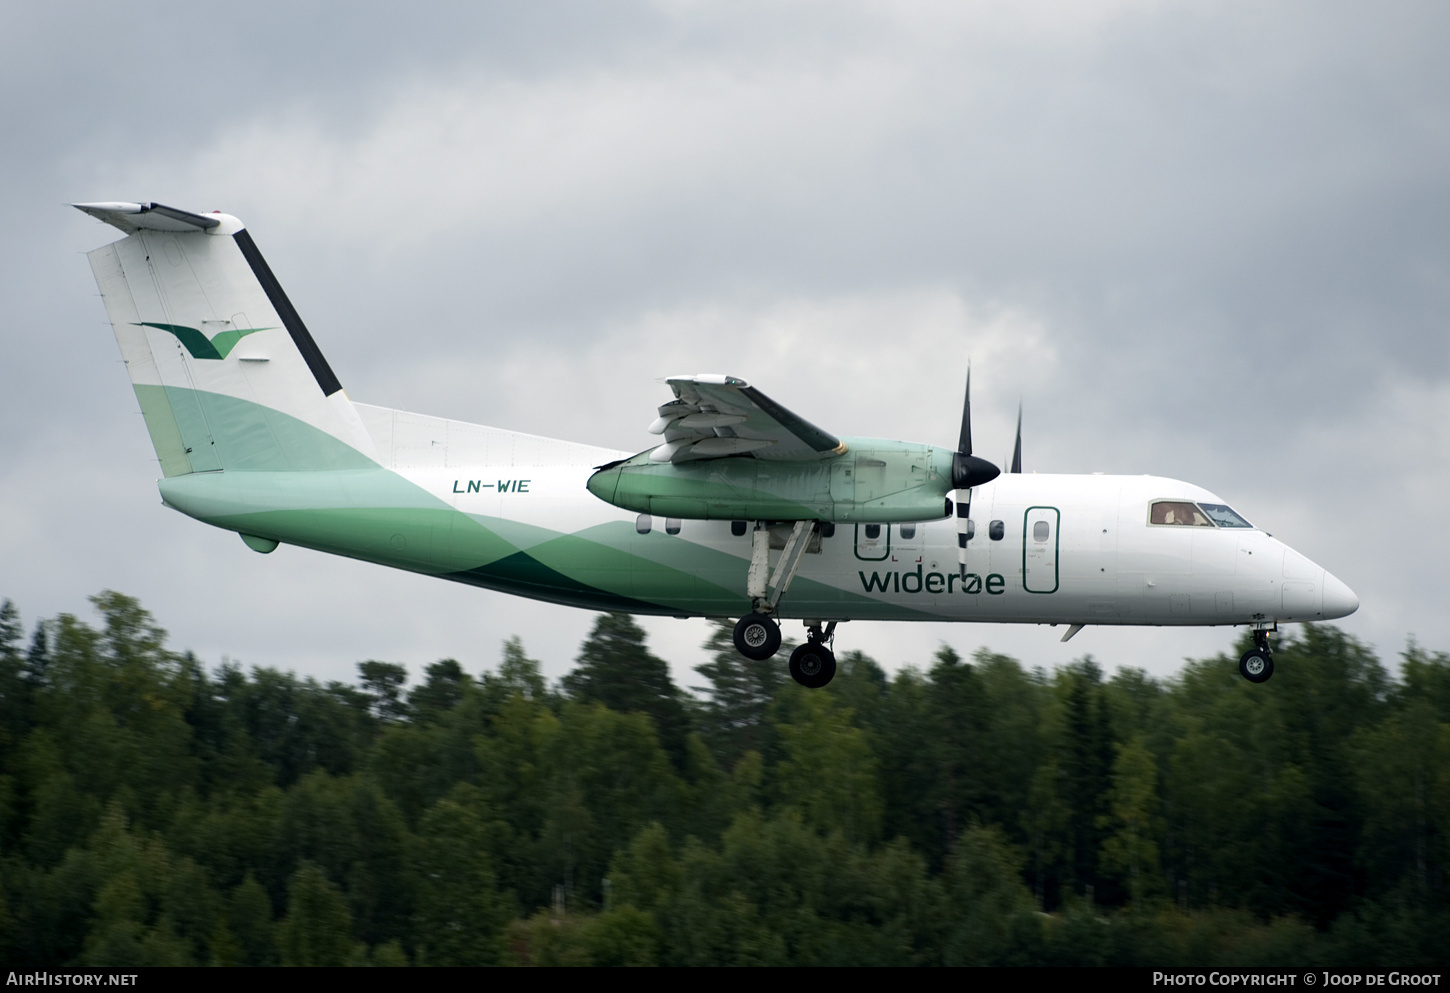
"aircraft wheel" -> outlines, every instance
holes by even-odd
[[[771,617],[758,613],[751,613],[740,619],[734,628],[733,639],[737,651],[747,658],[758,661],[769,659],[775,655],[781,645],[781,633],[778,625]]]
[[[812,641],[807,641],[792,652],[789,662],[789,671],[795,681],[808,688],[820,688],[830,683],[836,672],[836,664],[833,653],[822,644]]]
[[[1242,676],[1251,682],[1260,683],[1267,681],[1272,675],[1274,669],[1272,655],[1269,651],[1261,648],[1254,648],[1244,654],[1240,660],[1240,671]]]

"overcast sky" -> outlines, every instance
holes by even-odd
[[[15,599],[29,624],[62,611],[90,615],[86,596],[108,587],[141,597],[183,649],[330,678],[351,678],[364,657],[422,665],[450,655],[475,672],[496,664],[502,639],[517,633],[554,678],[568,670],[595,616],[285,547],[268,557],[159,505],[154,456],[83,254],[120,234],[64,206],[72,200],[144,200],[241,216],[353,399],[624,449],[642,450],[666,373],[709,370],[739,375],[833,433],[954,442],[966,357],[974,364],[974,435],[980,455],[1002,458],[1022,398],[1026,471],[1155,473],[1199,483],[1351,585],[1363,606],[1340,624],[1392,662],[1410,638],[1449,650],[1450,338],[1450,8],[1442,3],[730,3],[302,4],[10,4],[0,24],[0,178],[7,208],[0,236],[0,287],[11,316],[0,333],[0,596]],[[851,623],[838,631],[837,650],[864,649],[889,668],[926,663],[943,640],[965,654],[983,645],[1049,668],[1084,655],[1161,674],[1232,644],[1230,629],[1088,629],[1064,646],[1057,628]],[[650,618],[651,645],[691,685],[705,624]]]

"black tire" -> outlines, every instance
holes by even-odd
[[[1254,648],[1244,654],[1240,660],[1240,672],[1243,677],[1253,683],[1263,683],[1271,677],[1274,669],[1272,655],[1267,649]]]
[[[801,685],[811,689],[823,687],[831,682],[836,672],[836,662],[830,649],[817,642],[807,641],[792,652],[789,662],[789,670],[793,679]]]
[[[733,636],[735,647],[740,654],[755,661],[762,661],[773,657],[779,649],[781,642],[781,632],[774,619],[759,613],[751,613],[742,618],[735,626]]]

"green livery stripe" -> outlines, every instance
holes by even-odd
[[[710,548],[661,535],[657,544],[679,565],[665,564],[588,537],[628,540],[632,526],[625,522],[600,525],[579,534],[558,534],[525,550],[517,549],[477,518],[446,508],[335,507],[196,515],[217,527],[495,590],[588,609],[623,610],[636,613],[734,616],[749,609],[744,592],[711,581],[711,575],[743,583],[747,560]],[[842,614],[928,620],[935,615],[898,604],[889,604],[798,575],[783,605],[789,616]],[[210,475],[219,480],[228,473]]]
[[[658,613],[674,610],[628,596],[629,556],[603,546],[547,530],[498,521],[532,546],[527,553],[476,518],[456,510],[398,474],[375,465],[369,470],[329,472],[228,472],[194,475],[162,481],[162,493],[170,505],[216,526],[282,542],[472,584],[578,606]],[[620,571],[579,568],[602,558],[610,560]],[[584,580],[596,572],[602,581],[597,585]],[[561,554],[561,546],[575,545],[572,554]],[[267,505],[278,509],[252,510]]]
[[[664,605],[637,599],[609,586],[629,581],[632,556],[566,535],[557,535],[544,556],[576,574],[599,575],[608,585],[597,586],[568,575],[536,556],[541,545],[528,552],[520,551],[468,515],[446,508],[311,508],[208,515],[200,518],[216,526],[291,544],[492,589],[590,609],[656,613],[679,612],[685,605]],[[622,567],[614,573],[592,567],[602,558]],[[557,555],[560,545],[577,545],[573,557]]]
[[[656,605],[655,611],[726,614],[739,611],[749,605],[742,593],[714,584],[693,570],[687,571],[657,562],[626,550],[625,544],[637,544],[633,526],[626,522],[612,522],[575,534],[558,534],[553,540],[529,549],[528,554],[557,571],[567,573],[595,587],[611,588],[623,583],[634,599]],[[743,579],[743,565],[736,568]]]
[[[428,574],[441,575],[488,560],[515,554],[517,550],[491,535],[474,536],[471,547],[481,557],[465,562],[449,540],[456,512],[444,509],[346,507],[275,510],[201,516],[191,515],[219,527],[321,551]]]
[[[138,385],[134,387],[165,475],[231,469],[265,472],[310,470],[379,469],[375,462],[343,441],[295,417],[251,401],[212,392],[157,385]]]
[[[638,536],[630,522],[615,521],[585,529],[570,537],[589,540],[618,549],[625,546],[633,549],[630,567],[635,571],[634,595],[660,603],[677,603],[695,613],[731,616],[749,608],[743,585],[749,558],[659,533]],[[887,603],[797,574],[781,606],[792,615],[818,610],[828,613],[848,608],[854,616],[887,613],[896,620],[937,619],[938,614]],[[720,585],[722,579],[731,586]]]
[[[669,614],[677,610],[616,593],[583,583],[550,567],[524,552],[520,552],[487,565],[460,572],[441,574],[444,578],[499,591],[572,606],[600,610],[619,610],[639,614]]]
[[[516,549],[467,516],[456,511],[385,508],[338,508],[260,512],[208,518],[207,523],[291,544],[492,589],[593,609],[667,614],[668,609],[575,579]]]
[[[164,476],[170,477],[186,474],[193,470],[179,423],[164,387],[132,385]]]
[[[591,609],[641,613],[735,616],[750,608],[743,586],[749,558],[656,532],[640,536],[630,521],[612,520],[571,534],[506,519],[468,515],[398,473],[385,468],[320,429],[275,410],[221,394],[155,386],[137,386],[137,394],[165,465],[211,466],[223,470],[169,475],[158,484],[167,504],[199,520],[240,533],[543,600]],[[842,616],[925,620],[936,615],[797,576],[783,605],[786,616]],[[177,436],[191,452],[176,453]]]

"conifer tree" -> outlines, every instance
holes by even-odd
[[[238,946],[239,964],[253,967],[277,965],[278,960],[272,904],[266,892],[257,880],[253,871],[248,869],[242,881],[231,893],[227,915],[229,927]]]
[[[515,694],[522,696],[526,701],[543,701],[547,692],[540,662],[529,657],[520,638],[514,635],[504,643],[502,660],[497,672],[484,675],[484,685],[490,697],[494,699],[496,705]]]
[[[376,661],[358,662],[361,686],[368,699],[370,713],[382,723],[395,723],[407,717],[407,707],[402,698],[402,688],[407,680],[407,669],[399,664]]]
[[[1090,657],[1070,667],[1066,674],[1069,684],[1065,718],[1062,768],[1064,776],[1064,792],[1071,814],[1072,850],[1072,874],[1080,892],[1097,883],[1097,866],[1103,819],[1108,813],[1107,804],[1111,781],[1111,740],[1106,709],[1101,695],[1101,670]]]
[[[684,762],[687,715],[681,693],[672,680],[667,663],[652,654],[645,645],[646,634],[628,614],[610,613],[600,616],[581,650],[578,668],[564,677],[563,686],[567,693],[584,702],[598,702],[615,711],[645,713],[654,720],[663,746],[678,762]]]
[[[757,661],[747,659],[735,649],[730,621],[714,620],[709,638],[703,646],[712,656],[711,660],[694,668],[709,681],[705,711],[705,736],[727,768],[745,751],[762,749],[766,712],[776,692],[786,681],[785,669],[777,659]],[[782,644],[782,653],[789,653],[790,645]]]
[[[1112,775],[1111,812],[1106,825],[1111,830],[1102,845],[1101,856],[1104,867],[1121,873],[1125,878],[1133,906],[1140,906],[1144,895],[1156,887],[1158,879],[1159,849],[1154,839],[1161,834],[1157,786],[1157,768],[1140,735],[1126,744],[1118,746]]]
[[[465,688],[473,682],[455,659],[443,659],[426,667],[424,682],[412,690],[408,697],[407,707],[415,720],[424,723],[435,720],[456,706],[463,699]]]
[[[351,935],[352,921],[344,895],[328,880],[317,864],[303,860],[288,883],[288,909],[279,929],[282,964],[288,966],[345,966],[353,959],[356,949]]]
[[[22,629],[18,610],[10,599],[5,599],[0,605],[0,775],[10,771],[14,750],[28,728],[29,690],[25,676],[25,658],[20,648]]]

